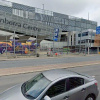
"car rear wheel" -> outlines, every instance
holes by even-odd
[[[90,95],[84,100],[95,100],[95,97],[91,95]]]

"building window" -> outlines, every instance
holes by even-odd
[[[83,34],[82,32],[82,36],[88,36],[88,32],[84,32]]]
[[[34,19],[34,13],[33,12],[29,12],[29,19]]]
[[[81,33],[80,34],[79,32],[78,37],[81,37]]]
[[[29,15],[28,11],[25,11],[26,17],[27,19],[29,16]]]
[[[72,34],[71,36],[71,46],[72,44]]]
[[[65,24],[65,19],[62,19],[62,24]]]
[[[76,34],[74,34],[74,45],[76,45]]]
[[[35,8],[35,12],[38,13],[48,15],[53,16],[53,12],[51,11],[46,10],[38,8]]]
[[[69,20],[65,19],[65,25],[68,25],[68,21]]]
[[[24,12],[22,11],[24,10],[14,9],[13,10],[13,14],[18,16],[23,17]]]

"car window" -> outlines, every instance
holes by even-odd
[[[51,86],[48,90],[46,94],[47,95],[50,97],[52,97],[60,94],[66,91],[66,85],[65,87],[66,81],[67,80],[62,80],[58,82]]]
[[[75,77],[71,77],[73,78],[69,78],[69,88],[70,90],[79,86],[83,85],[84,83],[84,79],[83,78]]]
[[[37,75],[33,78],[24,83],[21,88],[22,90],[22,92],[26,98],[30,99],[34,99],[38,97],[43,91],[51,82],[52,81],[49,81],[43,74],[39,74]]]

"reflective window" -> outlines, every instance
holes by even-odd
[[[75,77],[71,77],[73,78],[69,78],[69,84],[70,90],[75,88],[84,84],[84,79],[83,78]]]
[[[74,26],[75,26],[75,21],[71,20],[69,20],[69,25]]]
[[[13,14],[18,16],[23,17],[23,10],[13,9]]]
[[[90,29],[91,29],[91,24],[87,24],[87,28]]]
[[[78,27],[81,27],[81,22],[76,22],[76,26]]]
[[[22,85],[22,92],[24,95],[26,97],[30,99],[34,99],[38,97],[43,91],[51,82],[52,81],[49,81],[45,76],[44,78],[43,74],[40,74],[36,76],[30,80],[26,82]]]
[[[83,31],[82,36],[88,36],[88,32],[84,32]]]
[[[86,28],[87,27],[86,23],[81,23],[81,27]]]
[[[52,86],[50,87],[46,94],[47,95],[50,97],[52,97],[60,94],[65,92],[66,91],[65,84],[66,80],[62,80],[56,83]]]
[[[34,17],[34,13],[33,12],[29,12],[29,19],[33,19]]]
[[[68,21],[69,20],[65,19],[65,25],[68,25]]]

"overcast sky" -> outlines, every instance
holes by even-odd
[[[43,7],[43,3],[44,5],[44,9],[52,11],[61,13],[77,17],[82,18],[88,19],[88,12],[89,14],[89,20],[97,21],[99,26],[100,24],[100,0],[7,0],[9,1],[18,3],[26,5],[35,7],[40,8],[42,9]]]

